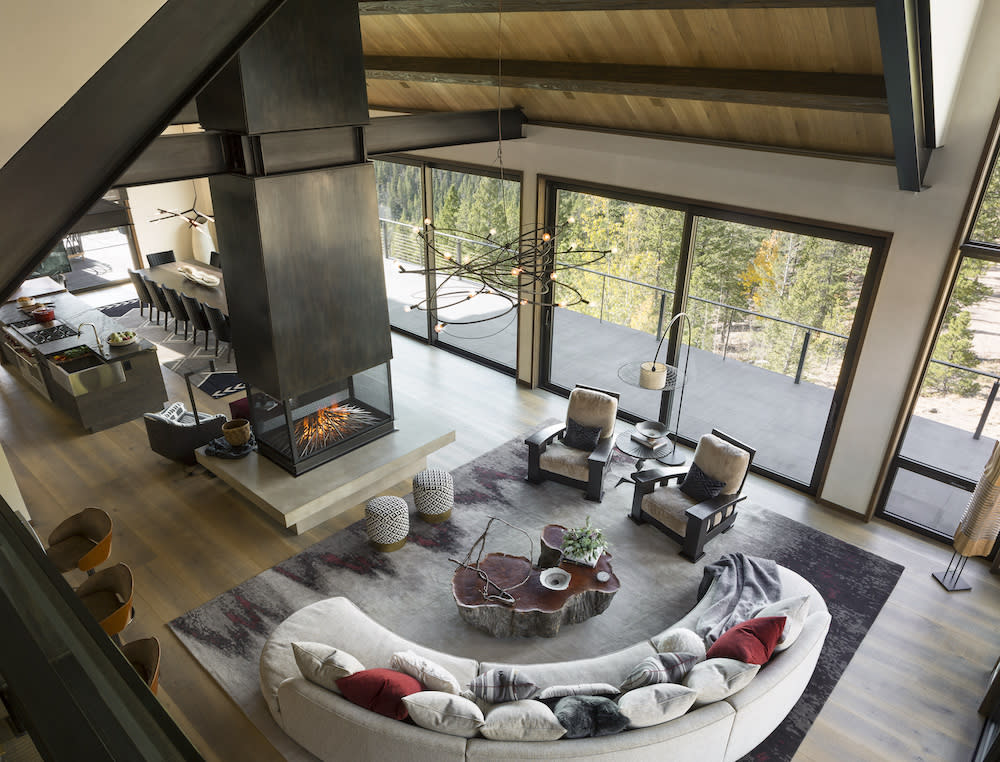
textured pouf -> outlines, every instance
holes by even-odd
[[[402,547],[406,542],[409,529],[409,509],[407,503],[402,498],[394,496],[378,496],[367,501],[365,510],[366,528],[369,539],[376,548],[385,552],[393,551]]]
[[[439,469],[431,468],[416,474],[413,478],[413,498],[419,514],[424,520],[430,523],[440,523],[450,518],[454,502],[454,490],[452,477],[449,472]]]

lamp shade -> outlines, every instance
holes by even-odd
[[[954,536],[953,544],[956,552],[963,556],[985,556],[990,553],[1000,531],[1000,443],[994,443],[994,448]]]
[[[652,390],[664,390],[668,391],[678,388],[682,377],[677,367],[660,362],[652,361],[644,361],[640,362],[629,362],[619,367],[618,376],[621,380],[631,386]]]
[[[666,386],[667,368],[666,364],[649,361],[640,364],[639,384],[643,389],[657,390],[661,390]]]

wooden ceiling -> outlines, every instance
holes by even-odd
[[[891,120],[880,28],[890,16],[875,7],[885,0],[617,0],[359,0],[370,106],[374,109],[409,111],[449,111],[497,108],[498,50],[501,74],[500,105],[521,107],[530,122],[577,126],[776,149],[883,161],[895,159],[894,139],[899,140]]]

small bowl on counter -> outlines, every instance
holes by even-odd
[[[32,310],[30,314],[35,321],[41,323],[54,320],[55,316],[55,311],[53,307],[43,305]]]

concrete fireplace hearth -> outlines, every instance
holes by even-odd
[[[199,463],[246,498],[279,524],[300,534],[386,490],[426,468],[426,456],[456,440],[455,432],[430,413],[417,410],[409,405],[396,403],[397,430],[296,477],[274,462],[254,452],[244,458],[233,460],[206,455],[204,446],[195,452]]]

